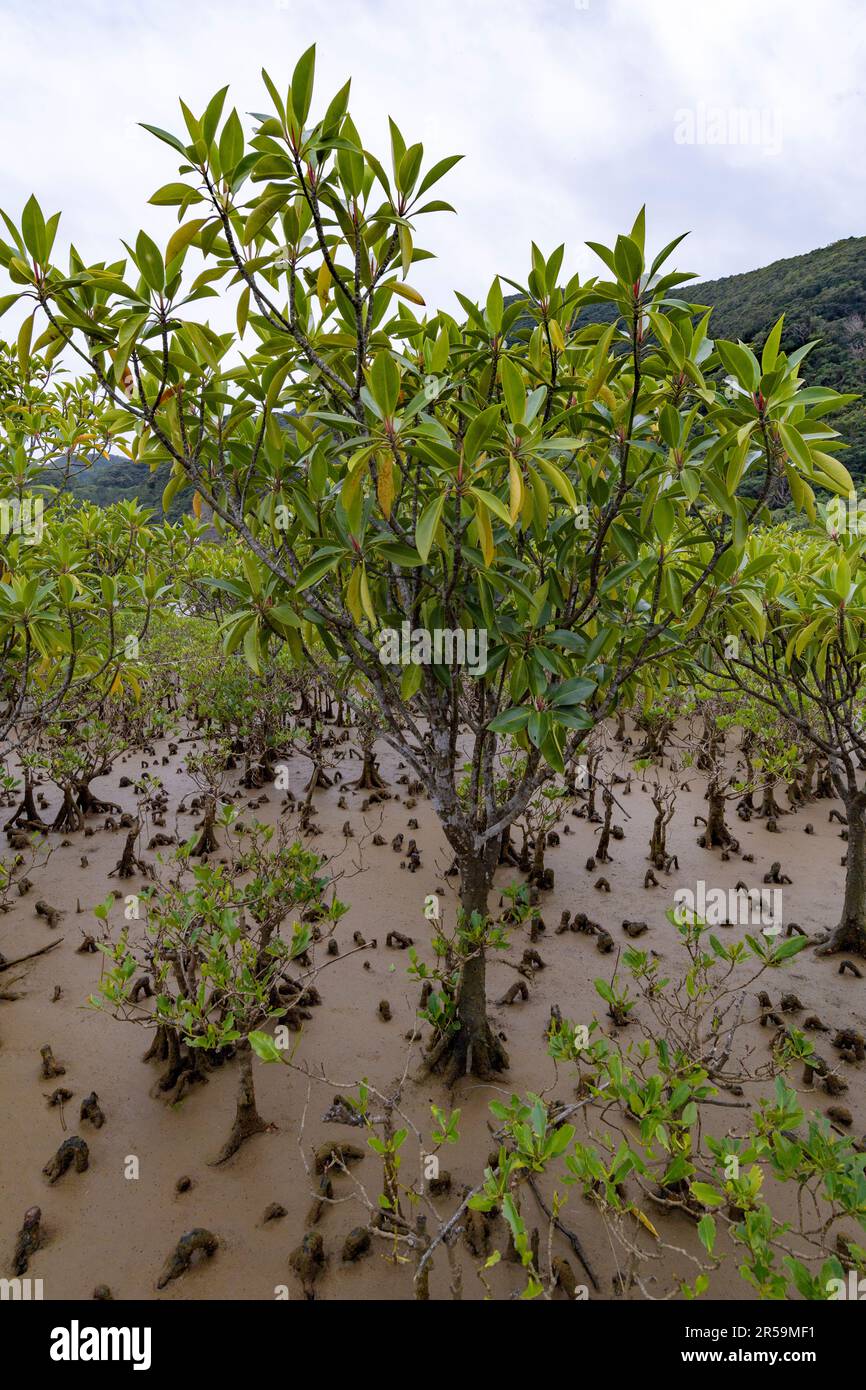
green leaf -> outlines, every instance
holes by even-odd
[[[715,346],[724,367],[743,386],[750,392],[757,392],[760,380],[760,369],[756,358],[749,348],[742,344],[716,339]]]
[[[416,526],[415,535],[416,548],[423,562],[427,561],[442,514],[445,501],[445,494],[441,493],[428,504],[421,513]]]
[[[253,621],[248,627],[244,635],[243,644],[245,658],[252,671],[257,675],[261,674],[259,634],[258,621]]]
[[[166,131],[158,127],[145,123],[139,123],[142,128],[146,130],[160,140],[169,145],[187,159],[187,149],[178,138]]]
[[[47,252],[47,241],[45,220],[40,207],[33,194],[23,208],[21,229],[24,242],[34,261],[41,263],[45,259]]]
[[[690,1183],[690,1188],[694,1196],[702,1205],[712,1207],[719,1207],[724,1205],[725,1200],[724,1196],[719,1194],[713,1187],[706,1183],[698,1182]]]
[[[22,374],[26,376],[29,370],[32,337],[35,312],[23,320],[18,334],[16,347],[19,364]]]
[[[488,724],[488,728],[494,732],[509,734],[517,732],[525,728],[531,712],[528,707],[514,707],[498,715]]]
[[[662,497],[656,502],[653,512],[653,524],[657,534],[662,543],[666,544],[672,534],[675,518],[674,506],[667,497]]]
[[[187,248],[206,224],[208,219],[195,219],[178,227],[170,238],[166,248],[165,259],[166,266],[170,265],[175,258]]]
[[[762,372],[766,374],[773,371],[777,361],[785,315],[783,313],[776,322],[767,337],[762,353],[761,366]]]
[[[494,494],[485,489],[473,485],[468,489],[469,493],[484,504],[484,506],[508,526],[512,525],[511,517],[508,506]]]
[[[316,48],[314,43],[302,56],[295,67],[291,84],[291,104],[299,130],[304,128],[310,108],[314,83]]]
[[[460,155],[454,155],[442,159],[432,166],[424,177],[418,189],[416,197],[420,198],[438,181],[464,157]]]
[[[487,299],[486,308],[487,317],[491,332],[497,336],[501,333],[504,308],[504,300],[500,281],[497,276],[492,283]]]
[[[219,146],[219,155],[220,165],[224,176],[228,176],[233,172],[243,155],[244,147],[244,132],[237,111],[233,108],[226,122],[220,137]]]
[[[161,187],[149,200],[149,204],[157,206],[176,206],[182,204],[185,199],[196,192],[189,186],[180,182],[171,182]]]
[[[224,85],[211,99],[208,103],[201,123],[203,139],[208,147],[212,142],[221,117],[226,95],[229,87]]]
[[[312,560],[303,568],[295,584],[295,592],[301,592],[317,582],[336,567],[341,557],[341,553],[332,553]]]
[[[372,395],[386,418],[393,418],[399,398],[401,378],[398,364],[390,351],[380,351],[375,358],[370,371],[370,387]]]
[[[622,281],[630,286],[639,280],[642,270],[643,259],[640,249],[630,237],[619,235],[616,241],[614,255],[614,262],[617,275]]]
[[[552,707],[580,705],[585,703],[592,695],[596,688],[595,682],[585,677],[577,676],[562,683],[555,692],[551,701]]]
[[[714,1218],[710,1214],[706,1214],[701,1220],[698,1225],[698,1236],[710,1256],[712,1256],[716,1237],[716,1227]]]
[[[264,1062],[270,1063],[281,1061],[280,1053],[271,1037],[266,1033],[259,1031],[253,1031],[248,1036],[249,1043],[256,1055]]]
[[[163,292],[165,281],[165,274],[163,260],[159,249],[149,236],[142,229],[139,233],[136,243],[136,256],[137,264],[143,278],[150,289],[158,293]]]
[[[516,425],[522,423],[526,408],[526,389],[522,374],[509,358],[502,358],[500,365],[500,374],[506,405],[511,422]]]
[[[494,428],[499,416],[500,407],[497,403],[478,413],[470,423],[465,434],[463,444],[463,457],[466,464],[472,464],[485,444]]]
[[[162,494],[162,499],[161,499],[163,512],[167,513],[176,494],[186,480],[185,474],[181,468],[176,471],[177,465],[172,470],[172,474]]]
[[[262,199],[251,211],[244,226],[243,239],[244,245],[248,245],[257,236],[276,214],[289,200],[290,191],[286,189]]]
[[[812,458],[808,446],[796,428],[789,424],[780,422],[778,426],[779,435],[786,452],[795,464],[809,476],[812,471]]]

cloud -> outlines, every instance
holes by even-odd
[[[705,278],[747,269],[864,230],[862,155],[866,127],[861,87],[866,31],[857,0],[825,0],[821,6],[792,6],[785,0],[728,0],[724,7],[683,0],[501,0],[441,0],[427,5],[401,0],[263,0],[238,6],[234,0],[150,0],[147,5],[81,0],[74,6],[6,0],[0,20],[0,137],[5,155],[0,203],[15,216],[32,190],[48,210],[63,209],[62,234],[89,259],[118,256],[142,225],[165,244],[172,213],[146,206],[151,192],[176,174],[172,152],[138,127],[140,121],[180,130],[179,95],[197,112],[225,81],[240,112],[264,109],[259,71],[264,64],[280,87],[287,85],[296,58],[310,42],[318,42],[317,96],[326,101],[351,74],[353,115],[369,147],[386,153],[389,113],[410,139],[422,138],[431,158],[458,151],[467,157],[440,187],[460,216],[434,215],[419,224],[419,241],[439,257],[415,268],[413,279],[431,303],[451,306],[454,287],[480,299],[495,272],[525,279],[531,239],[547,250],[567,242],[566,270],[599,268],[584,240],[608,240],[627,227],[645,201],[654,245],[691,228],[681,262]],[[677,113],[693,112],[696,121],[742,109],[781,140],[676,143]]]

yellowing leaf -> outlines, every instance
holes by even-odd
[[[509,461],[509,512],[512,526],[516,520],[522,507],[524,490],[521,472],[515,460],[512,457]]]
[[[445,501],[445,493],[440,493],[423,510],[416,524],[415,533],[415,539],[416,547],[423,561],[427,561],[436,531],[440,522]]]
[[[495,551],[491,521],[486,507],[480,499],[476,498],[475,505],[476,519],[479,539],[485,564],[489,566],[492,561]]]
[[[532,523],[535,511],[535,499],[533,487],[528,488],[524,486],[521,507],[520,517],[522,528],[527,529]]]
[[[633,1207],[632,1212],[635,1217],[656,1239],[660,1238],[656,1229],[647,1216],[639,1209]]]
[[[389,454],[382,453],[379,457],[377,472],[377,494],[380,506],[386,519],[390,517],[394,496],[393,461]]]
[[[413,255],[413,245],[411,232],[408,227],[401,226],[399,230],[401,253],[401,259],[402,271],[404,279],[408,274],[412,263]]]
[[[573,510],[577,509],[577,500],[572,483],[561,469],[546,459],[538,458],[535,462],[555,488]]]
[[[855,491],[854,484],[850,474],[844,466],[835,458],[821,451],[814,450],[812,454],[812,460],[815,465],[831,482],[835,491],[846,497]]]
[[[326,304],[332,281],[332,277],[327,263],[323,260],[322,264],[319,270],[317,280],[317,294],[323,310]]]
[[[360,567],[360,596],[363,609],[371,624],[375,628],[377,625],[377,619],[368,584],[365,565],[362,563]]]
[[[421,306],[425,306],[425,301],[419,292],[409,285],[396,281],[390,282],[393,293],[394,293],[414,304]]]
[[[359,563],[354,568],[346,589],[345,599],[346,605],[356,623],[361,624],[363,617],[363,609],[361,603],[360,590],[362,567]]]
[[[430,368],[433,373],[441,373],[447,365],[450,351],[450,340],[447,328],[443,327],[440,331],[433,348],[430,360]]]
[[[400,686],[401,698],[407,701],[413,697],[421,687],[423,676],[422,667],[418,664],[411,662],[405,669],[401,678]]]

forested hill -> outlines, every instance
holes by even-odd
[[[106,458],[101,458],[88,466],[81,466],[71,478],[68,489],[73,495],[102,506],[107,506],[118,500],[137,498],[141,505],[151,509],[158,518],[162,517],[162,494],[165,488],[170,470],[168,463],[151,473],[148,468],[121,455],[114,454]],[[187,488],[171,502],[169,520],[176,521],[187,511],[191,510],[192,490]]]
[[[812,339],[821,340],[808,358],[805,369],[809,380],[866,398],[866,237],[852,237],[806,254],[774,262],[770,266],[712,281],[690,283],[679,292],[694,302],[714,306],[710,332],[717,337],[744,340],[759,349],[778,316],[785,314],[783,345],[789,351]],[[138,496],[142,503],[160,512],[165,469],[153,474],[121,457],[113,457],[77,474],[71,491],[104,505],[122,497]],[[850,447],[843,460],[859,485],[866,488],[866,399],[860,399],[831,419]],[[173,499],[172,520],[190,506],[192,491],[188,490]]]

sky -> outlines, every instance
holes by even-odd
[[[861,0],[436,0],[138,0],[0,0],[0,205],[16,219],[32,191],[47,212],[63,210],[58,248],[72,240],[87,261],[118,257],[142,226],[164,246],[176,220],[173,210],[148,207],[150,193],[176,176],[176,156],[137,125],[142,120],[183,134],[179,95],[200,116],[209,97],[226,82],[240,114],[266,109],[261,66],[285,89],[298,56],[317,42],[315,117],[349,76],[353,78],[351,112],[367,147],[388,160],[388,117],[393,116],[408,141],[422,140],[430,161],[457,152],[466,157],[436,189],[458,212],[421,219],[417,240],[438,258],[413,267],[411,279],[432,308],[454,309],[453,289],[482,299],[495,273],[525,283],[532,240],[546,253],[566,242],[565,272],[595,273],[602,267],[584,241],[611,242],[647,204],[648,250],[689,230],[675,263],[707,279],[752,268],[866,231],[866,7]]]

